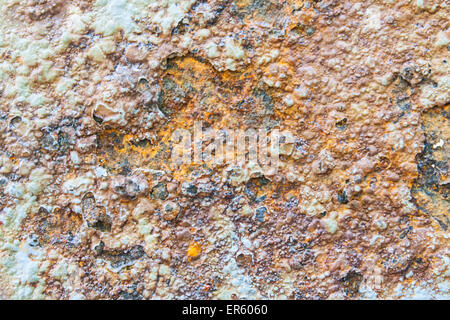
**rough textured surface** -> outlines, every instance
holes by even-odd
[[[318,299],[409,298],[448,299],[449,153],[449,1],[426,0],[408,1],[306,1],[84,0],[0,0],[0,296],[18,299],[220,299]],[[282,164],[277,173],[253,171],[250,166],[234,167],[207,162],[176,167],[170,161],[172,133],[178,128],[192,129],[199,119],[212,128],[277,128],[291,132],[295,141],[280,152]]]

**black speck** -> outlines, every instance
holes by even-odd
[[[343,191],[339,193],[338,194],[337,198],[340,203],[343,204],[347,204],[348,202],[348,200],[347,195],[345,191]]]

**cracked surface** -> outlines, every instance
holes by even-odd
[[[245,0],[235,1],[153,0],[44,1],[0,0],[0,296],[16,299],[394,299],[409,298],[448,299],[448,237],[449,47],[449,1],[426,0],[408,1],[295,1]],[[281,164],[277,173],[256,170],[251,166],[219,165],[209,160],[179,167],[171,163],[172,133],[181,127],[192,131],[196,120],[213,129],[254,128],[288,130],[295,140],[279,149]]]

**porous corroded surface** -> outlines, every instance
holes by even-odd
[[[220,299],[277,299],[448,298],[448,248],[449,66],[449,1],[428,0],[372,1],[304,1],[86,0],[0,0],[0,296],[21,299]],[[196,120],[213,129],[256,128],[290,131],[294,140],[279,150],[281,162],[277,172],[258,170],[248,164],[239,167],[207,161],[177,166],[171,162],[172,133],[180,127],[192,131]]]

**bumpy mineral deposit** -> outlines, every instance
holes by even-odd
[[[449,299],[449,192],[450,4],[447,0],[310,0],[196,0],[0,0],[0,297],[14,299]],[[263,171],[251,163],[239,165],[206,161],[175,165],[171,162],[172,134],[179,128],[192,131],[198,121],[215,130],[260,128],[290,132],[293,140],[281,145],[279,170]]]

